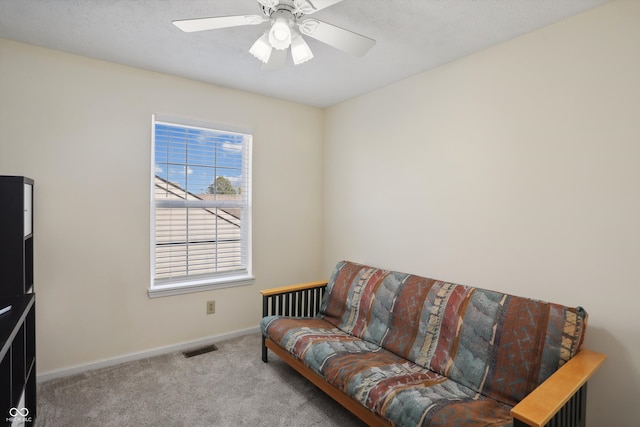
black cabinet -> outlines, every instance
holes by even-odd
[[[34,180],[25,177],[9,176],[0,176],[0,296],[21,295],[33,291],[33,196]]]
[[[37,407],[36,397],[35,303],[33,265],[33,203],[34,181],[26,177],[10,176],[0,176],[0,313],[0,342],[1,346],[0,359],[0,425],[29,425],[35,420]]]
[[[12,306],[10,310],[0,315],[0,337],[2,344],[0,355],[0,425],[12,425],[12,423],[28,425],[34,421],[37,413],[36,394],[35,324],[35,294],[26,294],[22,296],[0,298],[0,307]]]

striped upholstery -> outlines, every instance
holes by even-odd
[[[312,319],[295,319],[279,317],[265,317],[261,325],[263,334],[287,350],[333,385],[359,401],[373,412],[397,425],[407,426],[422,425],[511,426],[509,409],[579,351],[585,333],[587,313],[583,310],[425,278],[414,275],[383,270],[346,261],[338,263],[329,282],[319,316]]]

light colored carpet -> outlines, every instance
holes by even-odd
[[[157,427],[200,426],[364,426],[364,424],[270,352],[269,364],[262,363],[260,356],[261,338],[259,334],[252,334],[216,344],[220,350],[188,358],[178,352],[123,364],[50,381],[38,385],[38,410],[37,427],[63,427],[152,426]]]

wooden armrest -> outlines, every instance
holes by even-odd
[[[585,349],[583,349],[520,402],[511,410],[511,416],[531,426],[540,427],[544,426],[589,379],[606,359],[606,355]]]
[[[322,299],[328,280],[310,282],[269,289],[261,290],[262,298],[262,317],[270,316],[313,317],[317,315],[320,309]],[[262,360],[266,363],[268,359],[267,349],[265,335],[262,338]]]
[[[318,288],[319,287],[326,286],[328,282],[326,279],[321,281],[310,282],[280,287],[262,290],[259,292],[264,296],[271,296],[275,295],[288,293],[308,289]]]

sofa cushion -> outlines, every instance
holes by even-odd
[[[263,319],[261,326],[263,333],[333,385],[359,402],[373,412],[399,426],[417,426],[421,425],[438,426],[511,426],[510,406],[485,397],[465,386],[414,363],[368,341],[362,340],[337,328],[332,324],[321,319],[310,319],[288,318],[272,316]]]
[[[338,263],[327,286],[327,290],[320,309],[320,317],[337,329],[392,352],[406,359],[484,395],[509,405],[517,403],[579,351],[585,332],[587,315],[584,310],[426,278],[409,274],[384,270],[344,261]]]

